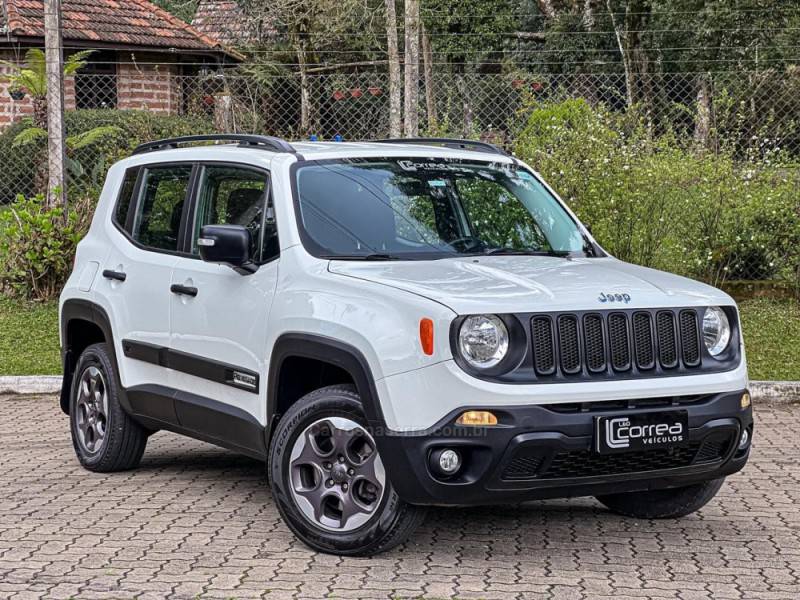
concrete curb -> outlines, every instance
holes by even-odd
[[[751,394],[755,402],[778,404],[784,404],[800,402],[800,381],[750,381],[750,388]]]
[[[39,394],[50,394],[60,392],[61,386],[61,376],[0,376],[0,394],[24,395]]]
[[[50,394],[59,393],[61,388],[61,376],[0,376],[0,394],[9,395],[19,395]],[[800,402],[800,381],[750,381],[750,390],[754,401],[773,404],[783,404],[795,402]]]

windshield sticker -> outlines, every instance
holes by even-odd
[[[447,183],[443,180],[431,180],[427,183],[432,187],[446,187]]]

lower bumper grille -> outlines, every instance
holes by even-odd
[[[653,472],[705,463],[710,463],[725,459],[734,440],[732,434],[711,434],[702,441],[693,442],[683,447],[666,449],[652,449],[603,455],[586,450],[549,451],[540,447],[519,447],[503,471],[502,479],[509,481],[536,479],[565,479],[622,474],[629,473]]]

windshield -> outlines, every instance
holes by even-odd
[[[513,164],[480,162],[446,159],[350,159],[300,163],[295,172],[300,219],[306,245],[313,254],[324,258],[381,259],[428,259],[467,255],[500,254],[541,254],[564,255],[587,252],[587,242],[577,224],[533,174]]]

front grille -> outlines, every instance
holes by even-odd
[[[659,360],[662,367],[666,369],[670,369],[676,367],[678,358],[677,343],[674,320],[674,315],[672,312],[660,311],[657,315],[657,331],[659,351]]]
[[[680,312],[680,336],[684,363],[690,366],[696,366],[700,361],[700,350],[699,329],[697,321],[697,314],[695,311],[685,310]]]
[[[563,315],[558,319],[559,329],[559,350],[562,370],[566,373],[572,374],[580,371],[581,365],[579,339],[577,323],[579,322],[574,315]]]
[[[695,443],[690,445],[674,449],[657,449],[605,455],[596,454],[587,450],[581,451],[560,452],[555,454],[551,463],[538,477],[543,478],[561,478],[584,477],[660,470],[686,466],[690,465],[699,448],[699,444]]]
[[[617,371],[622,371],[627,370],[630,366],[630,351],[628,342],[627,325],[627,317],[623,314],[619,313],[615,313],[608,316],[609,328],[609,335],[612,366]]]
[[[701,365],[701,346],[698,313],[695,309],[665,310],[653,311],[637,310],[627,311],[623,310],[583,313],[538,314],[530,317],[532,364],[536,377],[541,380],[565,378],[600,378],[634,376],[640,373],[644,376],[654,376],[675,370],[698,369]]]
[[[718,461],[726,457],[733,439],[730,433],[711,434],[702,441],[698,441],[679,448],[659,448],[603,455],[587,450],[574,450],[551,453],[539,447],[519,447],[503,471],[502,480],[561,479],[659,471]]]
[[[534,366],[538,375],[550,375],[555,373],[555,348],[554,348],[552,327],[550,318],[546,316],[541,316],[532,318],[532,330],[533,346]]]
[[[655,365],[655,347],[653,339],[651,319],[649,313],[642,312],[638,312],[633,315],[633,331],[634,345],[636,349],[636,359],[637,365],[640,370],[647,370],[652,369]]]
[[[593,373],[604,371],[606,367],[604,335],[603,332],[603,320],[601,316],[596,314],[589,314],[584,317],[584,339],[586,351],[586,362],[589,371]]]

